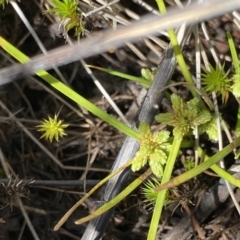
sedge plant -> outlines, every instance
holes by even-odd
[[[160,133],[152,134],[149,126],[145,123],[140,124],[139,132],[140,136],[139,140],[140,144],[140,148],[132,162],[132,171],[138,170],[148,162],[150,166],[154,166],[154,174],[159,177],[163,175],[160,183],[155,179],[144,187],[143,191],[147,200],[154,204],[153,214],[148,235],[148,239],[155,240],[157,229],[163,207],[169,202],[167,198],[167,189],[178,185],[198,175],[209,168],[210,168],[218,175],[236,186],[240,186],[240,181],[215,164],[240,145],[240,139],[239,137],[216,154],[209,158],[203,156],[203,152],[199,148],[199,155],[204,162],[181,175],[171,180],[170,179],[174,164],[180,148],[184,135],[197,126],[200,126],[201,133],[206,132],[210,139],[217,140],[216,122],[214,117],[207,109],[204,102],[195,97],[187,103],[184,103],[180,97],[173,94],[171,97],[173,108],[173,113],[160,114],[156,116],[156,120],[174,127],[173,132],[174,138],[172,144],[160,147],[160,142],[156,141],[160,135],[164,140],[168,140],[169,133],[165,131],[161,135]],[[223,102],[227,100],[230,90],[229,85],[230,81],[227,77],[229,72],[225,73],[223,69],[218,67],[214,68],[212,67],[209,71],[205,71],[202,77],[205,87],[205,92],[210,92],[217,89],[217,94],[222,96]],[[108,203],[104,205],[96,211],[86,217],[76,221],[77,224],[81,224],[92,219],[112,207],[130,193],[130,184],[127,188]],[[174,47],[176,55],[180,56],[178,60],[180,66],[182,70],[183,74],[189,85],[193,86],[193,82],[190,74],[186,66],[179,47],[177,43],[175,33],[170,31],[170,39],[173,38]],[[196,96],[197,90],[191,87],[192,95]],[[101,69],[112,74],[111,70]],[[214,82],[210,80],[214,77]],[[141,183],[139,181],[137,185]]]
[[[3,10],[5,8],[5,4],[6,4],[10,1],[6,0],[0,0],[0,6],[2,6]]]
[[[122,123],[93,104],[81,96],[70,88],[48,73],[47,71],[42,70],[35,73],[44,80],[54,88],[72,100],[97,116],[117,129],[129,136],[136,139],[140,136],[138,132],[132,129],[126,125]],[[43,132],[43,136],[51,142],[55,138],[58,142],[59,137],[63,137],[66,134],[64,130],[68,125],[63,123],[62,119],[57,119],[57,116],[55,114],[54,118],[48,117],[48,119],[44,119],[42,123],[36,127],[39,129],[37,130]],[[24,54],[7,41],[0,36],[0,46],[12,56],[22,63],[29,61],[29,58]],[[110,178],[118,173],[131,164],[130,162],[124,166],[113,173],[104,179],[94,188],[82,199],[84,200],[88,197],[98,188],[103,184]],[[132,185],[130,188],[132,192],[140,183],[139,182],[132,184],[136,187],[133,188]],[[147,176],[143,178],[139,178],[142,179],[141,183],[152,171],[150,170],[145,176]],[[77,205],[81,204],[80,200]],[[57,229],[57,227],[54,228]]]
[[[78,104],[127,135],[139,140],[140,148],[134,159],[120,169],[103,180],[94,188],[69,211],[68,214],[55,228],[56,231],[74,210],[101,185],[124,168],[131,165],[132,171],[137,171],[147,164],[151,167],[148,170],[134,181],[112,200],[87,217],[76,221],[77,225],[88,221],[111,208],[124,198],[145,180],[149,176],[153,173],[162,180],[159,184],[154,179],[154,184],[148,184],[145,193],[146,197],[150,199],[154,206],[153,214],[149,231],[148,239],[154,240],[156,235],[158,225],[162,210],[167,201],[167,191],[166,189],[180,184],[198,175],[210,167],[220,176],[226,179],[237,186],[240,186],[239,180],[234,178],[224,170],[220,168],[215,164],[228,154],[235,148],[240,145],[240,139],[239,137],[221,151],[209,158],[203,158],[204,162],[183,174],[171,180],[171,174],[185,134],[188,133],[197,126],[205,126],[202,131],[208,130],[211,123],[210,129],[214,129],[214,119],[201,99],[196,98],[197,91],[193,86],[193,80],[184,60],[174,32],[173,30],[169,30],[170,39],[176,54],[177,59],[183,75],[190,87],[190,90],[194,98],[186,103],[177,95],[172,94],[171,99],[173,109],[172,113],[159,114],[155,117],[158,122],[167,124],[173,127],[173,140],[170,142],[170,132],[165,130],[157,133],[152,133],[150,127],[147,123],[141,123],[139,127],[139,132],[135,131],[106,113],[85,99],[77,93],[44,70],[36,72],[43,80]],[[235,74],[229,79],[229,71],[225,72],[220,68],[210,68],[210,71],[206,71],[202,77],[206,93],[218,89],[218,94],[222,96],[223,102],[227,101],[230,91],[239,98],[239,60],[237,59],[236,50],[232,41],[230,34],[228,34],[228,38],[234,64]],[[75,28],[75,33],[78,38],[84,33],[85,23],[83,20],[83,14],[78,11],[76,0],[63,0],[65,1],[52,0],[52,4],[53,8],[48,10],[60,18],[64,26],[65,32]],[[43,132],[42,137],[47,138],[50,142],[54,139],[58,140],[66,134],[64,130],[68,126],[55,115],[54,118],[49,117],[42,122],[38,127],[39,131]],[[0,36],[0,46],[12,56],[22,63],[29,61],[29,58]],[[137,79],[126,77],[131,80],[135,80],[147,87],[150,87],[152,75],[147,71],[143,71],[142,78]],[[163,1],[157,1],[159,8],[162,13],[166,11]],[[214,77],[219,79],[220,83],[216,80],[217,88],[211,80]],[[9,1],[0,1],[0,5],[4,6]],[[203,155],[200,149],[199,154]],[[209,135],[214,130],[209,131]],[[231,81],[234,84],[230,86]]]
[[[76,0],[62,0],[64,1],[56,0],[51,0],[50,2],[52,6],[47,12],[53,13],[54,15],[59,17],[61,22],[60,26],[63,26],[64,31],[64,35],[72,29],[74,29],[75,33],[75,35],[79,41],[81,35],[84,35],[85,27],[86,23],[84,19],[83,13],[79,11],[78,5],[78,1]]]
[[[240,96],[240,61],[239,61],[235,45],[232,37],[230,33],[228,31],[227,36],[228,42],[230,49],[233,63],[234,69],[234,73],[232,77],[231,78],[232,82],[231,91],[234,96],[238,99]],[[240,133],[240,106],[238,109],[237,121],[235,129],[238,134]]]
[[[161,183],[151,184],[149,182],[144,191],[147,199],[151,199],[155,204],[154,210],[149,232],[148,239],[155,239],[156,232],[152,231],[152,229],[157,229],[159,218],[153,216],[160,216],[163,207],[168,201],[166,198],[167,193],[166,188],[179,184],[196,176],[210,167],[220,176],[237,186],[239,186],[240,182],[215,164],[234,149],[235,147],[239,145],[239,138],[234,141],[234,143],[224,148],[223,150],[195,168],[190,170],[186,174],[171,182],[164,184],[166,182],[170,179],[175,160],[180,147],[179,143],[183,140],[183,136],[191,129],[199,125],[203,125],[201,132],[206,131],[212,139],[216,139],[216,125],[215,120],[205,108],[202,109],[198,106],[200,105],[199,100],[195,98],[186,104],[176,95],[172,95],[173,108],[177,111],[173,114],[161,114],[156,117],[156,120],[174,126],[174,139],[172,145],[167,145],[161,148],[157,140],[159,135],[162,137],[158,139],[168,139],[169,133],[165,132],[161,133],[152,134],[149,126],[145,123],[140,124],[139,133],[140,148],[136,156],[131,162],[133,171],[139,170],[142,167],[148,162],[152,168],[126,188],[123,192],[118,195],[108,203],[104,205],[95,212],[84,218],[77,220],[75,224],[81,224],[98,216],[117,204],[120,201],[145,179],[152,171],[159,177],[164,172]],[[216,76],[221,80],[225,81],[226,74],[220,69],[216,69],[212,68],[212,71],[206,71],[202,78],[208,79],[210,74]],[[167,161],[166,160],[167,153],[169,153],[169,148],[171,150]],[[224,93],[220,87],[218,94]],[[207,87],[209,87],[207,81],[205,81]],[[162,193],[157,193],[160,189]],[[162,166],[167,162],[165,167]]]
[[[170,180],[175,161],[179,152],[181,143],[185,134],[189,132],[192,129],[211,120],[211,116],[208,111],[199,111],[199,99],[195,98],[191,100],[187,103],[184,103],[182,99],[174,93],[171,97],[173,111],[172,113],[158,114],[155,118],[158,122],[169,125],[174,127],[173,130],[173,135],[174,137],[170,153],[168,157],[166,167],[165,165],[164,173],[161,180],[162,185]],[[162,210],[164,206],[166,199],[167,190],[163,190],[157,194],[156,201],[153,212],[150,228],[148,234],[148,239],[155,239],[157,229]]]
[[[172,44],[176,57],[178,63],[184,77],[186,81],[189,85],[189,88],[193,96],[196,97],[196,90],[192,87],[193,81],[190,73],[185,62],[179,45],[177,39],[176,35],[173,29],[169,29],[168,32],[171,44]],[[159,192],[157,196],[150,227],[148,235],[148,239],[151,240],[155,239],[158,225],[165,199],[167,190],[165,188],[163,191]],[[205,81],[206,83],[205,90],[216,90],[209,87],[213,81],[218,84],[218,80],[224,83],[219,86],[217,90],[221,93],[224,101],[228,96],[229,85],[227,83],[230,81],[226,80],[227,73],[226,75],[221,69],[216,69],[216,71],[212,68],[210,72],[206,73],[205,80],[207,79],[210,74],[214,75],[213,77],[218,79],[213,79],[209,81]],[[162,179],[161,184],[164,184],[170,180],[171,175],[175,159],[177,155],[171,151]],[[157,4],[158,4],[159,10],[162,14],[166,13],[166,8],[163,0],[156,0]],[[205,117],[207,117],[207,111],[205,104],[202,102],[200,102],[199,107],[202,110],[206,110]],[[157,119],[161,121],[165,121],[168,115],[161,115],[166,117],[157,117]],[[176,134],[177,132],[181,133],[181,127],[179,128],[176,126],[174,129]],[[180,142],[176,142],[177,146],[173,140],[173,147],[179,148],[179,143]],[[209,119],[205,122],[209,122],[212,118],[208,112],[208,117]],[[159,190],[161,186],[154,188]],[[184,121],[182,122],[179,123],[184,123]],[[204,122],[201,123],[204,124]],[[170,158],[173,157],[173,159]]]
[[[102,180],[100,184],[91,190],[70,212],[67,217],[88,197],[100,186],[110,178],[126,167],[132,164],[132,170],[136,171],[148,162],[152,169],[150,169],[138,178],[112,200],[87,217],[76,221],[78,225],[100,215],[115,205],[124,198],[145,180],[153,172],[159,177],[163,172],[163,175],[161,183],[153,189],[148,188],[152,195],[151,198],[155,196],[156,200],[154,211],[159,212],[166,203],[166,192],[164,189],[178,185],[198,175],[216,163],[228,154],[240,144],[240,138],[238,138],[232,143],[203,163],[180,176],[168,182],[170,178],[174,163],[180,147],[181,141],[185,133],[195,126],[211,120],[211,117],[208,111],[202,110],[198,107],[199,100],[195,98],[186,104],[182,100],[179,96],[173,95],[171,97],[175,113],[169,114],[161,114],[156,116],[156,120],[175,126],[173,143],[170,145],[169,138],[170,133],[166,131],[152,134],[149,126],[145,123],[140,124],[139,133],[121,123],[92,104],[42,69],[36,73],[53,87],[67,96],[93,113],[121,131],[130,136],[140,140],[140,148],[134,159],[117,171],[108,176],[106,179]],[[45,135],[48,139],[58,138],[63,136],[65,125],[62,126],[62,121],[57,120],[56,117],[52,118],[47,119],[40,126],[41,131],[46,131]],[[0,45],[11,55],[23,63],[30,59],[0,36]],[[240,186],[239,180],[235,179],[229,174],[215,165],[216,172],[233,184]],[[151,226],[157,227],[159,220],[153,218]],[[150,226],[149,239],[154,239],[155,234],[151,234],[151,228]],[[65,218],[61,223],[55,227],[55,231],[62,225],[67,218]],[[60,126],[56,128],[51,129],[51,126]],[[160,189],[163,194],[157,193]],[[158,156],[162,156],[160,160]],[[50,124],[52,121],[53,125]],[[166,166],[164,167],[165,162]]]
[[[198,166],[188,171],[184,174],[168,182],[170,178],[173,167],[180,148],[181,141],[186,133],[197,125],[203,124],[211,119],[211,115],[207,112],[200,112],[198,106],[198,99],[195,98],[187,103],[183,103],[182,99],[178,96],[174,95],[171,97],[174,105],[175,113],[166,114],[160,114],[156,116],[156,120],[169,124],[174,127],[174,139],[171,145],[168,141],[169,132],[164,130],[163,133],[158,133],[152,134],[150,127],[145,123],[141,123],[139,134],[140,148],[134,159],[130,161],[133,171],[138,170],[147,163],[151,164],[151,159],[154,163],[149,170],[142,175],[126,187],[123,191],[110,201],[89,215],[74,222],[80,224],[84,223],[102,214],[121,201],[146,179],[154,170],[159,178],[162,174],[162,170],[164,169],[166,185],[163,176],[161,183],[154,179],[152,184],[150,181],[143,189],[147,201],[154,205],[154,211],[157,211],[161,217],[161,209],[170,201],[166,198],[167,194],[167,188],[180,184],[196,176],[211,167],[218,175],[223,177],[236,186],[240,186],[240,181],[236,179],[224,170],[214,164],[221,160],[235,148],[240,145],[240,138],[238,138],[232,143],[227,146],[221,151],[214,155]],[[155,239],[155,235],[151,235],[151,226],[156,227],[158,226],[159,219],[152,220],[149,232],[149,239]],[[59,229],[63,222],[61,222],[61,225],[57,224],[55,230]],[[158,139],[159,136],[163,136],[164,139]],[[180,125],[179,122],[184,123],[184,126]],[[157,152],[161,152],[160,153],[157,158]],[[159,206],[155,206],[159,201]],[[159,168],[156,172],[155,168]],[[169,175],[166,175],[166,170]]]

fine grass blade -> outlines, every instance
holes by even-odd
[[[140,84],[141,84],[147,88],[149,88],[151,84],[151,82],[146,79],[141,77],[137,77],[132,75],[127,74],[113,70],[109,69],[96,66],[91,65],[87,65],[88,67],[105,72],[112,75],[123,78],[124,79],[125,79],[136,82]]]
[[[168,189],[179,185],[189,180],[203,172],[222,159],[230,153],[237,147],[240,145],[240,136],[233,141],[233,142],[229,144],[225,147],[222,150],[211,157],[206,161],[202,163],[193,169],[179,176],[172,179],[168,182],[159,186],[154,189],[157,192],[161,191],[164,189]]]
[[[91,214],[86,217],[80,219],[74,222],[77,224],[81,224],[91,220],[101,215],[116,205],[127,196],[143,182],[146,178],[152,174],[152,173],[151,169],[148,169],[147,171],[136,179],[130,184],[120,193],[115,197],[107,203]]]
[[[115,118],[105,112],[101,109],[96,106],[89,101],[84,98],[69,87],[64,84],[44,70],[40,70],[35,73],[44,80],[54,88],[63,94],[95,115],[125,134],[133,138],[138,139],[138,132],[119,121]],[[19,62],[24,63],[29,62],[30,59],[20,51],[0,36],[0,46],[12,56],[18,60]]]

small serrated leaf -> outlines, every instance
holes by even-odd
[[[133,172],[140,170],[142,167],[146,165],[147,161],[147,156],[141,152],[137,152],[136,155],[133,160],[131,168]]]
[[[163,168],[161,164],[156,162],[157,161],[154,161],[150,159],[149,162],[150,167],[154,175],[158,177],[162,177],[163,172]]]
[[[133,160],[132,165],[132,170],[135,171],[139,170],[142,167],[148,162],[146,161],[151,161],[151,165],[154,166],[159,166],[160,164],[160,170],[152,169],[153,172],[157,172],[158,176],[161,176],[159,175],[163,170],[161,169],[163,169],[162,165],[166,164],[167,155],[171,147],[170,143],[167,142],[169,137],[170,133],[166,131],[163,131],[159,133],[152,134],[149,124],[142,122],[139,127],[139,131],[140,137],[139,141],[140,143],[140,147]]]
[[[199,99],[195,98],[186,103],[184,103],[182,99],[178,96],[174,94],[171,96],[172,106],[174,111],[171,113],[160,114],[155,117],[157,121],[174,127],[173,131],[173,135],[179,139],[181,139],[185,134],[189,132],[190,129],[194,129],[195,127],[205,123],[211,119],[210,113],[206,111],[200,111],[199,108],[198,103],[199,105]]]

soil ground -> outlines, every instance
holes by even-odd
[[[8,183],[0,185],[0,239],[7,240],[25,240],[34,239],[27,225],[21,209],[21,203],[25,209],[33,226],[41,240],[60,240],[80,239],[87,225],[76,226],[73,221],[87,215],[94,209],[94,204],[98,199],[102,189],[96,193],[72,215],[60,231],[54,232],[53,227],[66,211],[88,190],[92,187],[89,180],[99,181],[108,174],[121,147],[125,136],[91,114],[84,111],[65,97],[51,89],[37,77],[30,76],[0,87],[0,155],[2,167],[0,167],[0,178],[7,178],[3,165],[5,163],[11,174]],[[141,189],[138,189],[117,206],[103,239],[123,239],[128,240],[146,239],[152,210],[145,207],[141,195]],[[174,227],[185,217],[189,217],[197,208],[203,193],[208,191],[219,179],[207,173],[175,190],[174,203],[165,210],[159,232],[159,239],[174,239],[165,237],[172,231],[177,231]],[[206,239],[240,239],[239,233],[239,216],[229,198],[201,223],[192,222],[192,226],[197,232],[190,230],[190,237],[181,239],[198,239],[201,232]],[[135,45],[146,58],[140,59],[127,46],[105,54],[98,55],[85,60],[89,64],[99,66],[138,76],[142,67],[156,67],[159,59],[146,46],[143,40]],[[41,53],[36,43],[9,3],[4,10],[0,9],[0,35],[30,57]],[[97,71],[93,72],[131,123],[137,110],[132,107],[143,86]],[[66,40],[56,32],[59,23],[53,23],[42,12],[41,1],[26,1],[22,0],[19,5],[41,40],[47,50],[66,44]],[[62,74],[72,88],[95,104],[114,116],[118,117],[109,104],[96,87],[91,78],[85,71],[80,62],[75,62],[59,68]],[[226,38],[226,31],[230,31],[233,36],[238,52],[240,45],[240,31],[233,22],[229,13],[219,18],[206,22],[208,31],[220,59],[226,68],[232,67],[232,63],[229,59],[230,54]],[[35,126],[41,123],[41,119],[56,115],[66,123],[70,124],[66,131],[68,135],[59,142],[50,143],[44,139],[39,139],[41,134],[37,132]],[[238,105],[236,101],[231,95],[226,104],[220,106],[221,113],[231,128],[235,127]],[[20,183],[22,179],[47,180],[86,180],[86,185],[66,186],[35,185],[28,182]],[[109,27],[109,22],[98,14],[87,19],[88,35]],[[121,0],[122,8],[121,14],[125,19],[130,20],[129,16],[124,13],[124,9],[129,9],[141,16],[147,13],[145,9],[131,1]],[[184,48],[183,52],[193,73],[195,69],[194,56],[194,39],[192,38]],[[182,151],[174,171],[175,176],[184,170],[180,159],[189,159],[195,154],[190,148]],[[217,144],[209,141],[204,135],[200,141],[210,155],[216,152]],[[0,69],[13,64],[5,55],[0,54]],[[189,99],[189,91],[184,87],[178,87],[174,89],[185,99]],[[177,69],[172,78],[177,81],[183,81],[180,73]],[[208,49],[208,43],[200,32],[200,39],[204,46]],[[4,104],[16,118],[10,117],[8,112],[3,108]],[[167,46],[168,41],[165,36],[158,36]],[[39,141],[35,142],[27,134],[27,130]],[[233,161],[233,155],[227,159],[229,166]],[[155,1],[147,2],[157,9]],[[50,73],[57,77],[59,76],[52,69]],[[173,5],[173,1],[167,1],[168,5]],[[139,174],[135,173],[130,178],[134,178]],[[236,190],[237,198],[240,193]],[[71,31],[69,36],[75,35]],[[154,130],[159,127],[154,125]],[[208,50],[209,58],[212,58]]]

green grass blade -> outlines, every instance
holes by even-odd
[[[152,174],[151,168],[150,170],[149,168],[146,172],[136,179],[130,184],[119,194],[114,198],[91,214],[86,217],[80,219],[74,222],[77,224],[81,224],[91,220],[97,217],[107,211],[113,207],[117,204],[128,195],[142,183],[146,178]]]
[[[184,78],[189,85],[190,90],[193,96],[196,97],[196,92],[194,88],[190,86],[194,86],[194,82],[192,78],[192,76],[183,57],[180,47],[178,42],[177,37],[173,29],[169,29],[171,30],[168,30],[168,33],[170,41],[173,47],[176,58]],[[162,14],[165,14],[167,11],[163,0],[156,0],[159,10]]]
[[[184,173],[179,176],[172,179],[168,182],[164,184],[159,186],[154,189],[156,192],[161,191],[164,189],[168,189],[179,185],[187,181],[203,172],[222,159],[235,149],[237,147],[240,145],[240,136],[233,141],[233,142],[229,144],[225,147],[222,150],[211,157],[206,161],[202,163],[193,169],[189,171]]]
[[[178,42],[177,37],[173,29],[169,29],[168,32],[169,38],[171,43],[174,50],[175,56],[178,64],[181,70],[183,76],[186,82],[188,83],[190,92],[191,92],[193,97],[197,97],[197,92],[195,87],[192,87],[196,85],[195,84],[193,80],[192,76],[189,70],[182,54],[182,52]],[[156,0],[160,12],[164,14],[167,12],[166,9],[165,4],[163,0]],[[204,103],[202,99],[200,99],[200,106],[202,109],[206,109],[206,105]]]
[[[105,112],[101,109],[96,106],[89,101],[84,98],[69,87],[64,84],[44,70],[41,70],[36,72],[36,74],[60,92],[75,102],[83,107],[87,110],[103,120],[125,134],[133,138],[138,139],[139,135],[138,132],[132,129],[115,118]],[[20,51],[0,36],[0,46],[12,56],[22,63],[27,63],[30,59]]]
[[[218,166],[219,165],[213,164],[210,168],[220,177],[224,179],[230,183],[238,187],[240,187],[240,180],[238,179],[237,179],[230,174],[226,171]],[[210,160],[209,159],[209,157],[205,155],[205,154],[202,149],[203,148],[198,147],[198,155],[202,158],[200,159],[204,159],[204,161]]]
[[[131,75],[123,73],[117,71],[104,68],[91,65],[87,65],[88,67],[105,72],[112,75],[120,77],[124,79],[125,79],[139,83],[143,85],[147,88],[149,88],[151,84],[151,82],[144,78],[140,77],[138,77]]]
[[[155,240],[156,238],[157,230],[163,207],[164,207],[165,200],[167,191],[165,188],[164,190],[158,193],[157,199],[155,204],[153,213],[151,221],[150,228],[148,232],[148,236],[147,240]],[[161,183],[163,184],[169,181],[171,177],[172,172],[179,149],[181,144],[181,140],[174,138],[174,140],[172,144],[172,146],[167,162],[162,179]]]
[[[54,231],[56,231],[60,229],[60,228],[67,220],[74,211],[88,198],[98,189],[111,178],[126,168],[132,164],[132,160],[131,160],[121,167],[115,171],[110,174],[102,180],[96,185],[87,193],[75,204],[70,208],[58,222],[55,226],[54,229]]]
[[[230,33],[228,31],[227,33],[227,37],[230,50],[232,58],[233,66],[234,64],[235,73],[236,75],[240,75],[240,63],[238,57],[238,56],[234,42],[232,37]],[[238,133],[239,132],[240,126],[240,107],[238,108],[237,121],[235,129]]]
[[[232,37],[230,33],[228,31],[227,33],[227,37],[230,50],[232,58],[233,63],[235,70],[236,74],[239,74],[240,72],[240,68],[238,56],[234,42]]]

